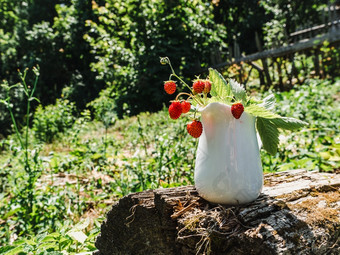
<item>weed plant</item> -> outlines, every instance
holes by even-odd
[[[39,101],[34,95],[38,81],[39,75],[39,68],[33,68],[35,79],[33,86],[29,86],[26,82],[26,77],[28,70],[26,68],[22,74],[19,70],[19,76],[22,82],[10,86],[5,80],[1,85],[6,92],[6,98],[0,102],[5,105],[9,112],[17,140],[19,141],[19,146],[15,150],[18,155],[18,159],[24,171],[16,175],[15,183],[21,183],[22,185],[16,188],[13,193],[10,194],[15,208],[14,210],[16,214],[18,214],[23,222],[17,227],[23,232],[29,232],[31,228],[34,228],[36,224],[34,215],[35,205],[35,184],[41,173],[41,162],[38,157],[39,153],[39,148],[30,149],[29,138],[30,115],[31,103],[34,100]],[[11,96],[10,91],[17,87],[22,88],[26,97],[26,106],[25,127],[23,132],[19,131],[18,125],[12,110],[13,104],[11,101]]]

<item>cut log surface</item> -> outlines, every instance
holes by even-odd
[[[200,197],[193,186],[152,190],[128,195],[118,201],[107,215],[96,241],[97,254],[103,255],[116,254],[226,254],[340,254],[339,242],[340,230],[340,173],[321,173],[313,171],[295,170],[264,175],[264,191],[256,201],[245,205],[233,206],[211,204]]]

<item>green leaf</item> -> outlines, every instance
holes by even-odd
[[[62,235],[59,233],[55,232],[50,234],[49,234],[44,237],[40,240],[39,240],[41,243],[45,242],[49,242],[57,240],[59,240],[59,237]]]
[[[256,127],[259,134],[261,138],[262,143],[265,150],[272,155],[276,155],[277,149],[279,142],[279,133],[278,129],[274,123],[273,124],[272,119],[268,119],[260,117],[256,118]]]
[[[242,101],[243,104],[245,104],[246,100],[246,92],[243,85],[242,85],[236,81],[232,79],[230,79],[229,82],[232,92],[234,96],[237,101]]]
[[[90,222],[89,218],[87,218],[83,220],[76,224],[70,231],[70,232],[73,231],[77,231],[85,229],[90,223]]]
[[[263,118],[272,119],[276,118],[280,118],[280,116],[259,105],[254,104],[247,106],[245,109],[246,112],[254,116]]]
[[[271,94],[269,95],[265,98],[263,99],[263,103],[259,105],[262,107],[266,108],[266,109],[271,111],[274,110],[275,104],[276,104],[276,100],[274,94]]]
[[[8,255],[15,255],[21,253],[19,252],[23,252],[25,247],[21,245],[19,246],[18,246],[12,249],[5,251],[7,252],[5,252],[1,254]]]
[[[43,255],[64,255],[65,253],[57,251],[44,251]],[[52,246],[51,248],[53,248]]]
[[[4,254],[8,251],[12,250],[12,249],[16,247],[14,246],[2,246],[4,247],[0,247],[0,254]]]
[[[41,250],[46,250],[50,248],[55,248],[59,245],[58,244],[57,242],[47,242],[39,244],[38,248]],[[46,254],[45,252],[44,255]]]
[[[305,122],[294,118],[288,117],[280,117],[282,118],[277,118],[271,119],[271,120],[276,127],[281,129],[294,130],[298,129],[304,126],[308,125],[309,124]]]
[[[11,210],[4,215],[3,218],[5,220],[10,217],[12,216],[22,209],[23,208],[19,207],[17,208],[16,208],[12,210]]]
[[[209,71],[209,78],[212,83],[212,87],[210,93],[212,96],[218,98],[220,102],[228,103],[231,102],[232,96],[232,92],[230,87],[226,81],[221,74],[214,69],[210,68]]]
[[[71,237],[73,239],[83,244],[87,238],[87,235],[85,234],[81,231],[71,231],[66,234]]]

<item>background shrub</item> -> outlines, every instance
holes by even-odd
[[[98,57],[91,65],[92,69],[98,73],[97,80],[105,80],[110,93],[110,97],[116,100],[116,110],[119,116],[128,113],[132,115],[142,111],[154,111],[162,108],[163,102],[169,101],[167,95],[160,89],[163,85],[162,80],[168,80],[169,69],[159,64],[159,57],[168,56],[179,74],[192,79],[202,68],[214,63],[218,57],[224,44],[222,39],[225,34],[223,27],[214,23],[212,12],[212,5],[201,1],[186,1],[182,0],[168,1],[137,1],[133,0],[123,1],[111,0],[102,5],[94,3],[93,10],[97,18],[87,22],[90,32],[84,36],[92,48],[92,53]]]
[[[40,105],[38,107],[36,110],[33,121],[33,126],[32,128],[37,139],[41,141],[47,142],[51,142],[57,137],[59,133],[64,133],[67,129],[71,128],[75,120],[74,114],[75,108],[75,104],[66,100],[61,99],[57,99],[55,104],[44,107]]]

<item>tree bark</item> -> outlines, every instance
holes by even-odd
[[[340,200],[340,175],[336,173],[323,173],[300,170],[282,172],[265,175],[263,192],[257,200],[246,205],[232,206],[211,204],[200,197],[193,186],[153,190],[131,194],[120,199],[118,203],[113,206],[101,228],[101,233],[96,239],[97,254],[103,255],[114,254],[246,254],[340,254],[339,242]]]

